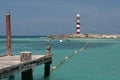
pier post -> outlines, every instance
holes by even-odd
[[[6,14],[6,34],[7,38],[6,36],[7,40],[7,56],[11,56],[12,55],[11,52],[11,33],[10,20],[10,13],[8,11]]]
[[[45,78],[50,76],[50,64],[53,62],[51,61],[46,63],[45,62],[44,72],[44,76]]]
[[[30,70],[24,71],[22,73],[22,80],[33,80],[33,78],[32,69],[28,69]]]
[[[48,45],[46,48],[46,55],[50,55],[51,51],[51,46]]]
[[[52,62],[52,60],[50,61],[46,63],[45,62],[44,72],[44,76],[45,78],[50,76],[50,65]],[[51,48],[49,44],[46,48],[46,55],[50,55],[51,53]]]
[[[22,80],[33,80],[33,73],[32,75],[33,70],[31,69],[24,71],[20,74],[22,74]],[[21,61],[22,62],[28,61],[32,59],[31,54],[31,52],[21,52],[21,59],[20,57]]]

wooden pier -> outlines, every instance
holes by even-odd
[[[50,65],[52,61],[52,55],[33,55],[31,60],[30,61],[22,62],[20,60],[20,55],[15,55],[13,56],[8,56],[0,57],[0,79],[9,77],[17,73],[25,71],[32,69],[37,66],[43,64],[47,64],[48,63]],[[46,76],[50,73],[46,74],[43,75]],[[45,71],[44,73],[46,73]]]
[[[13,55],[11,51],[12,51],[11,46],[11,34],[10,19],[10,14],[8,11],[6,14],[6,37],[7,41],[6,39],[7,47],[7,54],[1,55],[0,56],[0,80],[4,78],[8,78],[8,80],[14,80],[14,75],[17,73],[21,73],[21,79],[19,80],[33,80],[33,75],[32,75],[34,67],[38,66],[42,64],[45,64],[44,71],[44,77],[49,77],[50,73],[50,65],[52,62],[52,54],[49,54],[52,52],[50,51],[51,49],[50,45],[47,45],[46,52],[46,54],[44,55],[32,55],[32,53],[28,51],[26,53],[25,51],[20,53],[20,55]]]

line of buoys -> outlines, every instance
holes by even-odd
[[[52,67],[52,68],[51,72],[55,71],[55,70],[63,64],[64,64],[65,61],[69,61],[67,60],[69,59],[73,56],[79,52],[83,51],[86,47],[88,45],[89,41],[87,41],[80,49],[79,51],[74,51],[71,55],[64,57],[64,61],[63,59],[58,65]]]

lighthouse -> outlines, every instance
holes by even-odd
[[[80,34],[80,14],[77,14],[76,17],[76,34]]]

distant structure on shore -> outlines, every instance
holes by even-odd
[[[80,34],[80,14],[77,14],[76,17],[76,34]]]
[[[81,29],[80,31],[81,27],[80,18],[80,14],[77,14],[76,17],[76,33],[74,34],[70,34],[56,35],[49,35],[46,37],[56,39],[60,39],[60,42],[62,42],[61,38],[62,39],[71,38],[92,38],[105,39],[115,39],[119,38],[120,40],[120,34],[89,34],[91,33],[87,34],[81,34]]]
[[[48,38],[59,39],[72,38],[90,38],[103,39],[115,39],[119,38],[120,40],[120,34],[78,34],[80,35],[76,34],[66,34],[62,35],[49,35]]]

